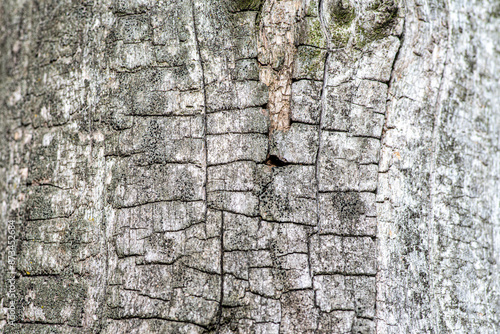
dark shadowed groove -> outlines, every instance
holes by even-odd
[[[313,231],[313,233],[308,234],[307,246],[308,254],[308,263],[311,280],[312,288],[314,292],[314,277],[311,264],[311,236],[318,233],[320,226],[320,206],[319,199],[320,195],[319,169],[319,158],[321,150],[322,118],[326,104],[326,90],[328,71],[328,63],[331,53],[329,50],[328,42],[327,38],[327,51],[325,59],[322,86],[320,96],[320,109],[317,128],[318,136],[318,145],[316,153],[315,166],[316,196],[316,209],[317,213],[316,222],[316,227]],[[318,0],[318,15],[322,32],[324,36],[328,36],[326,28],[324,24],[322,6],[323,0]],[[313,294],[315,308],[318,307],[318,303],[316,299],[316,293]],[[316,323],[316,328],[314,329],[314,333],[318,333],[319,319]]]
[[[220,247],[220,253],[221,251],[220,260],[220,273],[221,277],[220,284],[220,290],[219,309],[217,314],[216,331],[217,334],[220,333],[220,327],[222,319],[223,300],[224,294],[224,276],[223,269],[224,261],[223,263],[224,255],[224,233],[223,235],[224,229],[224,212],[221,212],[221,224]]]
[[[202,83],[204,100],[203,115],[203,122],[204,134],[203,138],[205,147],[204,152],[205,177],[204,184],[204,190],[205,202],[207,198],[207,170],[208,153],[207,150],[207,101],[206,86],[204,69],[200,46],[199,42],[197,25],[196,21],[195,6],[194,0],[191,1],[192,7],[192,16],[194,33],[195,37],[196,47],[196,51],[199,59],[201,71]],[[205,207],[205,222],[207,215],[207,207]]]
[[[204,143],[204,169],[205,173],[204,186],[204,199],[206,204],[204,208],[204,213],[205,223],[207,222],[208,210],[207,196],[208,162],[207,130],[207,101],[206,84],[203,60],[202,58],[198,34],[198,29],[196,19],[196,15],[195,0],[191,0],[192,10],[193,31],[195,36],[196,50],[199,59],[201,71],[202,82],[204,102],[203,113],[203,125],[204,131],[203,135]],[[224,232],[223,227],[223,217],[224,213],[222,213],[222,219],[220,231],[220,283],[220,289],[219,308],[216,320],[216,333],[220,333],[220,326],[222,315],[223,287],[224,282],[223,263],[223,257],[224,253],[223,246],[223,236]]]

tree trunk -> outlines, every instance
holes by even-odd
[[[500,333],[500,111],[500,5],[498,1],[428,0],[3,0],[0,6],[0,172],[2,303],[0,326],[5,333]],[[17,237],[16,247],[11,247],[11,234]]]

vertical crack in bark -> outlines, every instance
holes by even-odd
[[[389,96],[391,93],[391,86],[395,79],[395,66],[399,59],[404,40],[404,35],[406,27],[406,20],[402,23],[404,24],[402,32],[400,36],[397,36],[400,41],[398,49],[394,57],[390,73],[389,80],[387,83],[387,92],[388,96],[385,105],[384,123],[383,123],[381,136],[380,139],[380,144],[379,155],[382,156],[382,149],[385,143],[385,136],[388,129],[387,125],[388,121]],[[375,289],[375,296],[378,296],[379,291],[378,286],[378,278],[376,278]],[[377,319],[378,302],[376,300],[374,308],[375,319]],[[376,193],[378,193],[380,186],[380,179],[381,178],[377,177],[377,182]],[[380,253],[379,250],[380,244],[378,242],[377,251],[377,259]],[[378,165],[378,173],[380,173],[380,159]],[[378,214],[377,217],[377,227],[379,226],[378,219]],[[378,237],[378,227],[377,229],[377,239]],[[377,274],[379,274],[379,270],[377,270]],[[376,321],[376,326],[378,326],[377,323]]]
[[[206,202],[207,198],[207,158],[208,154],[207,149],[207,100],[206,87],[205,76],[202,57],[199,42],[195,11],[195,7],[194,0],[191,1],[192,7],[192,11],[193,29],[195,37],[196,47],[196,51],[199,59],[200,65],[202,85],[203,95],[204,100],[203,113],[203,130],[204,150],[203,165],[205,174],[204,187],[204,199]],[[205,205],[205,222],[207,217],[207,208]]]
[[[319,158],[321,150],[322,121],[322,116],[324,112],[325,108],[326,100],[326,90],[328,71],[328,63],[330,55],[330,52],[327,52],[325,59],[324,69],[323,76],[323,81],[321,89],[320,98],[320,109],[319,114],[317,132],[318,130],[318,145],[316,153],[315,167],[316,193],[317,226],[313,234],[317,233],[320,225],[320,207],[319,200],[320,196],[319,191]],[[326,31],[322,15],[322,0],[318,1],[318,12],[320,24],[323,33],[326,37]],[[308,235],[308,259],[310,275],[311,275],[311,281],[313,277],[310,257],[311,256],[310,245],[310,239],[312,235]],[[318,304],[316,298],[316,294],[314,294],[314,300],[316,307]],[[314,331],[317,332],[319,323]]]
[[[201,76],[204,102],[203,111],[203,132],[204,150],[203,165],[205,178],[203,186],[204,190],[204,200],[205,204],[204,209],[204,218],[205,224],[207,223],[208,211],[207,195],[208,173],[208,157],[207,134],[207,101],[206,84],[204,66],[200,47],[197,23],[196,20],[196,15],[195,0],[191,0],[192,10],[192,15],[194,38],[195,36],[196,50],[200,64]],[[223,212],[222,217],[220,232],[220,291],[219,308],[216,321],[216,332],[219,333],[222,314],[223,286],[224,281],[223,264]]]
[[[222,212],[221,215],[221,225],[220,246],[220,250],[221,254],[220,259],[220,270],[221,274],[220,287],[220,292],[219,309],[217,315],[216,329],[216,333],[218,334],[220,333],[220,329],[222,317],[223,302],[224,294],[224,278],[223,269],[224,261],[223,263],[224,251],[224,212]]]
[[[313,276],[311,264],[311,241],[310,241],[312,234],[317,234],[320,226],[320,208],[319,177],[319,156],[321,151],[322,119],[322,115],[324,111],[326,102],[326,90],[328,70],[328,63],[330,55],[330,52],[327,52],[325,59],[324,71],[323,78],[323,83],[321,91],[320,100],[320,109],[318,123],[318,146],[316,154],[315,166],[316,194],[316,203],[317,215],[316,228],[313,233],[308,235],[307,245],[308,247],[308,260],[309,270],[311,277],[311,281],[313,281]],[[314,302],[316,307],[318,307],[318,303],[316,299],[316,294],[314,294]],[[319,325],[318,321],[314,333],[317,333]],[[319,13],[320,17],[321,17],[321,11]],[[321,0],[319,5],[321,5]]]
[[[302,0],[267,0],[262,7],[262,18],[260,22],[259,33],[258,59],[260,64],[260,80],[269,87],[269,100],[268,104],[270,119],[270,134],[275,130],[287,130],[290,126],[290,110],[291,88],[294,61],[297,50],[295,45],[296,35],[296,23],[303,17]]]
[[[439,106],[442,95],[443,85],[445,77],[445,73],[448,62],[450,46],[451,32],[451,26],[449,13],[447,13],[448,36],[446,46],[446,51],[444,59],[443,68],[436,96],[436,100],[433,107],[435,113],[435,117],[433,123],[431,147],[431,158],[429,174],[430,183],[429,188],[430,197],[429,202],[429,217],[428,226],[429,226],[428,235],[429,259],[428,260],[430,272],[429,278],[431,293],[429,294],[431,299],[431,307],[435,324],[436,334],[441,333],[440,329],[439,308],[435,295],[435,283],[433,278],[434,268],[434,263],[436,247],[433,247],[433,239],[435,235],[435,222],[434,200],[436,197],[435,187],[434,185],[436,181],[436,165],[438,154],[439,131],[441,124],[442,107]]]

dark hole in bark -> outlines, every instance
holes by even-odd
[[[275,167],[280,167],[288,165],[289,164],[285,161],[281,160],[278,156],[274,155],[269,155],[266,161],[265,162],[267,165]]]

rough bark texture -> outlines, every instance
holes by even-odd
[[[431,0],[60,0],[3,0],[0,5],[0,182],[2,273],[7,273],[7,220],[16,220],[19,243],[17,249],[17,324],[6,323],[6,279],[1,280],[3,310],[0,327],[7,333],[500,333],[500,316],[500,5],[499,1]]]

